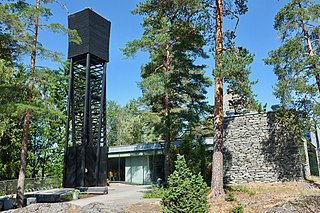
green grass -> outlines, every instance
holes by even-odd
[[[255,190],[244,185],[238,184],[237,185],[233,185],[229,187],[229,190],[232,191],[236,191],[244,193],[251,195],[255,195],[256,193],[256,191]]]
[[[231,213],[243,213],[244,212],[244,208],[241,204],[237,204],[231,211]]]
[[[234,194],[233,194],[229,192],[229,193],[226,194],[225,200],[228,201],[235,201],[235,198]]]
[[[151,190],[147,191],[144,195],[143,197],[146,198],[162,198],[163,192],[164,194],[165,189],[161,187],[162,188],[152,187]]]

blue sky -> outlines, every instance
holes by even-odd
[[[123,59],[123,54],[120,49],[124,47],[127,42],[140,37],[143,31],[141,25],[142,18],[136,15],[132,15],[130,11],[135,8],[139,1],[135,0],[61,0],[67,7],[69,12],[55,4],[49,5],[54,15],[50,20],[67,26],[67,15],[74,13],[88,7],[92,9],[107,19],[111,20],[110,57],[110,61],[107,67],[107,99],[115,101],[124,106],[130,99],[138,98],[141,94],[140,90],[137,86],[137,82],[140,81],[140,68],[142,64],[148,61],[148,55],[145,53],[138,53],[133,59]],[[255,54],[255,59],[251,67],[252,74],[250,79],[259,81],[253,88],[255,93],[262,104],[267,103],[268,109],[274,104],[279,102],[272,94],[273,90],[272,86],[276,83],[276,76],[273,74],[272,67],[265,65],[262,59],[267,57],[268,51],[277,48],[280,44],[277,33],[273,28],[273,23],[274,17],[277,12],[287,1],[270,0],[249,0],[249,12],[242,16],[238,27],[237,40],[237,44],[248,48],[250,52]],[[43,32],[40,35],[40,39],[47,48],[67,54],[67,49],[68,43],[66,35],[54,35]],[[212,57],[205,61],[209,66],[206,70],[207,75],[212,77],[211,74],[213,59]],[[208,101],[213,104],[213,87],[208,89]],[[58,66],[50,63],[49,66]],[[49,62],[38,62],[47,64]]]

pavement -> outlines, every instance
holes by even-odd
[[[109,193],[104,195],[88,195],[88,197],[75,200],[67,202],[51,203],[40,203],[32,204],[26,207],[18,209],[12,209],[7,212],[14,213],[98,213],[144,213],[142,212],[154,213],[161,212],[160,207],[160,199],[147,199],[143,198],[144,192],[150,189],[150,186],[142,185],[133,185],[118,183],[111,183],[111,186],[109,188]],[[56,189],[52,190],[48,190],[47,193],[55,193]],[[43,190],[41,193],[44,194]]]
[[[140,207],[151,205],[149,204],[159,203],[159,199],[148,199],[142,198],[145,192],[150,189],[150,185],[133,185],[118,183],[111,183],[108,190],[108,194],[104,195],[100,195],[86,198],[70,201],[67,203],[74,205],[82,207],[88,206],[94,203],[99,203],[104,205],[111,209],[127,209],[133,206],[137,207],[138,206],[142,206]],[[144,210],[140,212],[145,212]]]

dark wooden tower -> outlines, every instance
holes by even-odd
[[[70,60],[70,75],[68,99],[65,149],[64,172],[63,183],[64,187],[83,187],[104,185],[106,177],[106,163],[107,159],[106,152],[106,66],[109,59],[109,47],[110,27],[111,23],[90,9],[85,9],[69,16],[68,21],[69,29],[76,29],[82,41],[80,45],[69,41],[68,56]]]

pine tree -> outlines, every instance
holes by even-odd
[[[207,109],[207,105],[205,101],[206,87],[210,86],[210,80],[204,76],[203,65],[195,65],[195,60],[199,57],[207,57],[202,48],[205,44],[204,37],[200,34],[202,27],[196,23],[198,11],[201,6],[200,1],[153,0],[140,3],[133,13],[144,16],[143,24],[144,32],[141,38],[130,42],[124,50],[125,56],[131,56],[139,50],[148,52],[150,57],[150,62],[142,67],[141,74],[142,80],[139,84],[142,91],[143,96],[141,100],[150,112],[150,116],[156,117],[155,121],[160,121],[154,123],[155,130],[165,143],[164,153],[165,155],[165,166],[164,175],[166,180],[170,172],[170,146],[171,142],[189,128],[194,126]]]
[[[320,10],[320,4],[312,0],[302,0],[304,1],[291,0],[275,15],[274,28],[278,30],[282,45],[277,49],[269,52],[269,58],[265,59],[266,64],[274,66],[274,72],[278,78],[274,93],[281,102],[281,106],[277,111],[278,119],[285,123],[289,123],[293,130],[297,129],[294,136],[304,142],[305,155],[306,159],[305,174],[306,177],[310,176],[309,162],[307,148],[307,141],[302,139],[304,131],[310,131],[313,127],[318,125],[320,116],[320,106],[319,102],[320,92],[320,72],[319,68],[320,64],[320,54],[319,56],[320,47],[319,43],[320,39],[320,28],[319,24]],[[296,123],[291,123],[292,112],[299,118]]]
[[[7,35],[10,35],[10,40],[16,45],[18,56],[21,57],[26,55],[30,56],[30,63],[27,69],[23,69],[21,76],[25,78],[21,83],[20,88],[23,88],[23,101],[17,105],[20,105],[18,110],[23,116],[23,128],[21,144],[21,152],[20,169],[17,190],[17,206],[21,207],[23,205],[24,189],[24,185],[26,172],[27,162],[28,143],[30,135],[30,120],[32,120],[32,114],[36,112],[42,112],[45,110],[50,110],[47,105],[42,103],[38,98],[41,97],[41,89],[39,89],[38,81],[41,77],[43,70],[36,66],[36,56],[40,54],[43,58],[48,59],[59,60],[59,55],[55,52],[46,50],[38,40],[38,34],[39,30],[50,30],[54,32],[69,32],[66,28],[58,24],[40,24],[41,19],[47,19],[52,15],[49,9],[41,6],[41,3],[45,4],[53,2],[53,0],[36,0],[34,5],[28,3],[23,0],[16,1],[9,1],[0,5],[1,17],[1,29],[4,30]],[[74,31],[70,31],[72,34],[72,39],[74,36]]]
[[[164,191],[162,198],[161,204],[163,212],[174,213],[178,212],[183,213],[196,212],[203,213],[208,212],[207,190],[207,186],[203,180],[201,174],[194,175],[187,166],[186,162],[183,155],[178,154],[177,159],[175,163],[175,171],[169,176],[168,181],[168,189]]]
[[[21,81],[20,77],[21,71],[20,69],[14,69],[11,58],[10,54],[8,57],[0,60],[0,148],[0,180],[14,179],[18,177],[19,164],[20,160],[19,157],[19,153],[21,137],[21,115],[19,112],[19,103],[23,103],[23,89],[21,86]],[[10,59],[8,62],[7,59]]]
[[[247,66],[253,61],[253,55],[248,52],[245,48],[236,46],[234,42],[236,35],[236,31],[239,20],[239,16],[245,14],[248,9],[246,5],[247,0],[209,0],[205,2],[206,8],[205,12],[212,14],[215,19],[215,24],[212,24],[211,16],[207,17],[209,25],[206,34],[209,35],[209,39],[213,38],[214,48],[213,46],[215,61],[215,67],[213,70],[213,75],[215,79],[214,106],[214,140],[213,153],[211,193],[210,193],[209,197],[224,195],[223,184],[223,156],[222,152],[223,146],[223,97],[224,83],[228,83],[228,87],[235,93],[242,97],[245,101],[245,106],[248,108],[256,108],[260,106],[255,101],[251,87],[255,82],[250,81],[249,78],[250,71]],[[224,32],[223,29],[223,17],[227,17],[232,20],[236,20],[235,28]]]
[[[320,4],[312,0],[302,0],[304,1],[291,0],[275,15],[274,27],[279,33],[282,44],[278,49],[269,52],[269,57],[265,60],[266,64],[274,66],[274,72],[278,78],[274,93],[280,100],[283,109],[296,109],[300,114],[302,120],[303,117],[305,122],[309,122],[312,116],[315,121],[319,121],[320,107],[318,99],[320,94],[320,73],[319,69],[320,63],[320,47],[319,43],[320,39],[320,28],[319,24],[320,10]],[[304,123],[300,126],[309,126]]]

